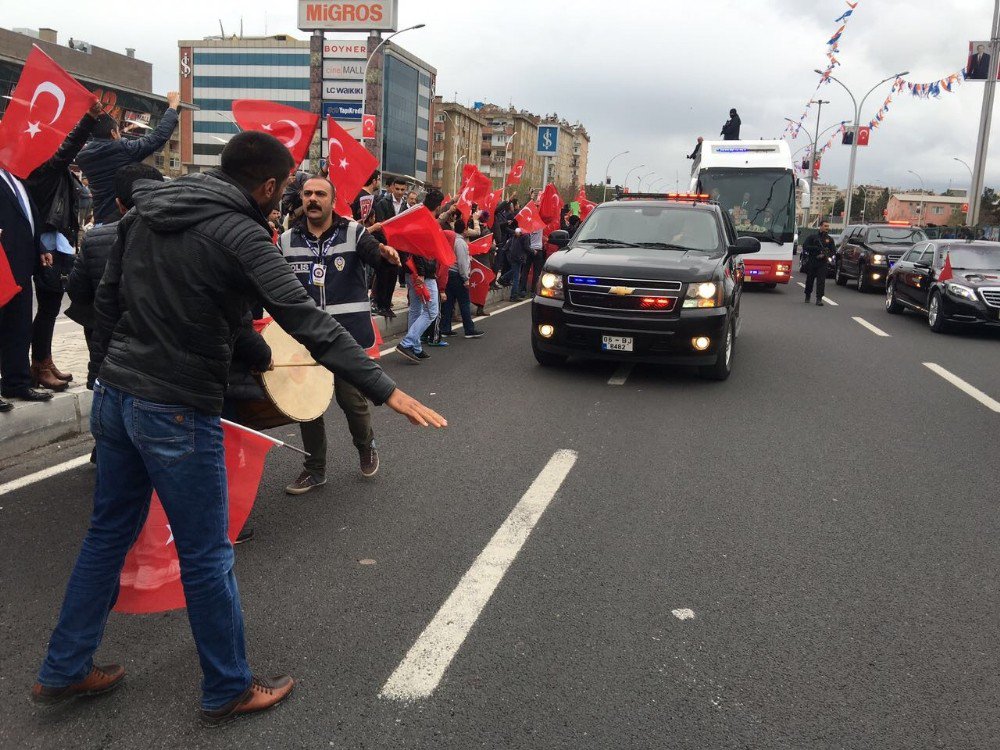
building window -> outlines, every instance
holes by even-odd
[[[162,169],[164,165],[164,158],[162,154],[156,154],[155,159],[155,166]]]
[[[385,58],[384,108],[383,117],[384,128],[383,153],[383,170],[389,173],[413,174],[417,171],[416,154],[417,119],[417,95],[418,73],[417,69],[394,56],[390,55]]]
[[[437,142],[441,142],[445,140],[445,134],[442,132],[438,132],[434,133],[434,141]]]
[[[180,166],[180,161],[179,157],[171,157],[170,162],[170,169],[179,169],[181,165]]]
[[[443,169],[434,169],[433,172],[433,179],[438,182],[443,180]]]

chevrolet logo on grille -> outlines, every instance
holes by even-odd
[[[608,294],[612,295],[623,296],[628,296],[634,293],[635,289],[630,287],[618,286],[613,286],[609,288]]]

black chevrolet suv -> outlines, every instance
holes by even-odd
[[[729,214],[704,196],[642,194],[625,197],[597,206],[571,239],[566,232],[553,232],[548,241],[563,249],[549,256],[532,302],[531,343],[536,360],[544,366],[562,364],[571,356],[619,361],[698,366],[703,377],[722,381],[730,375],[735,339],[739,332],[743,271],[740,255],[760,251],[757,238],[738,237]]]

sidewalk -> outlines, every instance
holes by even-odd
[[[66,391],[55,394],[50,401],[41,403],[13,400],[14,410],[0,415],[0,461],[5,461],[56,442],[89,433],[91,394],[85,387],[87,371],[88,353],[81,326],[61,315],[57,320],[53,342],[53,359],[62,371],[73,373],[74,380]],[[394,320],[387,320],[381,316],[373,316],[387,344],[405,335],[408,305],[406,289],[397,288],[393,298],[393,310],[397,316]],[[494,307],[505,299],[506,290],[490,293],[487,308]]]

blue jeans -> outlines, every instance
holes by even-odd
[[[202,708],[215,709],[237,697],[249,687],[251,676],[245,653],[243,623],[239,594],[233,569],[234,553],[228,537],[228,500],[222,429],[218,417],[205,415],[191,408],[146,401],[96,382],[90,425],[97,444],[97,469],[93,512],[89,528],[68,584],[60,615],[38,681],[48,687],[63,687],[82,680],[89,673],[110,612],[118,596],[120,575],[126,554],[146,521],[152,488],[156,490],[169,521],[179,559],[188,615],[203,673]]]
[[[465,333],[470,334],[475,331],[475,325],[473,320],[469,290],[464,284],[459,273],[450,270],[446,292],[447,296],[442,313],[441,327],[444,332],[452,334],[452,321],[454,314],[454,306],[456,301],[458,303]]]
[[[521,293],[522,271],[523,261],[510,261],[510,270],[501,277],[501,283],[510,279],[511,287],[511,298],[518,297]]]
[[[407,273],[406,280],[409,297],[408,330],[400,345],[409,347],[418,352],[422,351],[421,337],[432,321],[437,318],[439,310],[439,294],[436,280],[432,278],[425,279],[425,284],[430,293],[430,300],[425,303],[417,293],[412,281],[412,275]]]

